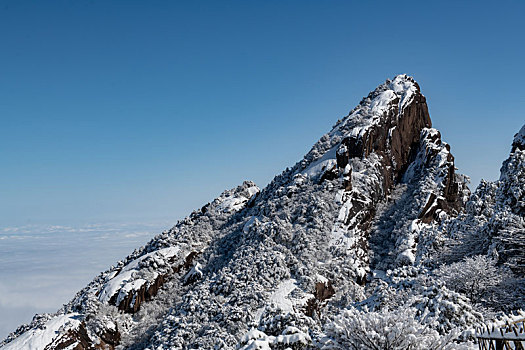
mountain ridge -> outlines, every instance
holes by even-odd
[[[374,315],[395,307],[414,309],[413,319],[433,330],[424,338],[443,339],[461,329],[454,347],[469,347],[474,340],[471,329],[484,318],[469,298],[446,284],[446,278],[438,279],[439,269],[471,256],[473,244],[483,242],[474,251],[497,259],[519,276],[523,275],[522,248],[525,126],[516,134],[509,157],[504,163],[500,180],[494,184],[482,183],[472,196],[467,186],[468,178],[456,172],[450,146],[441,140],[441,135],[432,125],[425,97],[413,78],[403,74],[378,86],[316,143],[303,159],[276,177],[262,190],[250,181],[228,191],[153,239],[146,245],[98,276],[55,315],[38,315],[30,325],[21,327],[0,344],[6,350],[21,348],[39,339],[41,348],[52,349],[128,348],[132,349],[203,348],[345,348],[338,326],[356,310]],[[480,202],[494,203],[489,212],[483,212]],[[40,331],[42,327],[55,329],[57,337]],[[498,310],[505,309],[487,302],[483,306]],[[514,306],[524,305],[518,296],[514,296]],[[510,211],[514,215],[509,222],[502,220]]]

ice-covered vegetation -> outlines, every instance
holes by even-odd
[[[468,177],[456,173],[450,147],[431,126],[425,99],[412,77],[400,75],[378,87],[316,143],[304,159],[278,176],[262,191],[250,181],[226,192],[135,251],[130,256],[97,277],[56,314],[36,318],[31,325],[22,326],[2,343],[8,347],[51,320],[75,313],[81,326],[71,337],[81,337],[86,347],[97,344],[115,349],[309,349],[466,349],[475,346],[475,328],[481,323],[523,306],[525,154],[521,130],[514,141],[511,156],[504,163],[500,180],[494,183],[485,182],[471,195],[467,187]]]

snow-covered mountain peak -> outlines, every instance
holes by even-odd
[[[397,76],[392,80],[388,80],[384,83],[380,85],[366,97],[359,104],[339,125],[334,128],[331,133],[340,133],[346,136],[356,137],[364,134],[369,127],[380,122],[389,109],[395,108],[397,113],[401,112],[412,100],[415,94],[420,92],[419,86],[412,77],[403,74]]]
[[[425,97],[421,94],[419,86],[412,77],[405,74],[401,74],[381,84],[371,92],[346,116],[338,121],[330,132],[326,134],[314,145],[301,164],[302,169],[319,165],[319,160],[335,159],[336,152],[347,152],[341,146],[345,147],[351,156],[367,156],[373,152],[393,152],[396,164],[406,163],[406,150],[419,140],[419,133],[422,128],[432,126],[427,107]]]
[[[405,74],[400,74],[395,77],[390,83],[386,83],[389,89],[393,91],[400,99],[400,110],[410,103],[413,95],[420,90],[417,83],[412,77]]]
[[[460,343],[474,340],[469,328],[482,320],[482,315],[473,309],[482,303],[489,308],[502,296],[493,294],[481,301],[482,293],[461,290],[469,276],[454,279],[458,273],[480,265],[484,271],[497,271],[496,260],[518,272],[525,270],[525,219],[525,152],[522,147],[525,133],[525,127],[515,136],[512,155],[504,162],[501,181],[482,184],[468,202],[467,177],[456,173],[451,147],[441,139],[440,131],[432,128],[426,100],[413,78],[403,74],[378,86],[316,143],[302,161],[279,175],[262,191],[250,181],[223,193],[98,276],[55,314],[38,315],[31,324],[22,326],[0,344],[0,348],[56,350],[65,349],[155,350],[180,349],[326,349],[369,348],[369,344],[380,344],[376,338],[363,346],[359,338],[379,325],[386,325],[380,332],[390,332],[394,323],[396,336],[412,331],[397,349],[407,349],[410,342],[423,344],[416,349],[427,349],[439,343],[446,349],[466,349],[444,345],[457,334],[456,326],[464,330]],[[484,256],[469,260],[459,267],[453,264],[474,254]],[[515,297],[510,304],[505,296],[504,305],[517,305],[521,300]]]

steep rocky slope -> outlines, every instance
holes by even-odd
[[[488,315],[502,309],[493,295],[490,303],[476,303],[464,293],[453,290],[437,272],[442,267],[476,254],[496,256],[501,270],[506,266],[523,276],[523,247],[525,128],[515,137],[510,158],[503,164],[501,180],[493,184],[483,182],[471,198],[467,186],[468,178],[456,173],[450,147],[432,127],[425,98],[416,82],[406,75],[400,75],[376,88],[314,145],[304,159],[278,176],[262,191],[250,181],[226,192],[97,277],[71,301],[55,314],[37,316],[30,325],[22,326],[2,343],[2,349],[147,349],[198,348],[209,349],[346,348],[344,336],[346,320],[357,315],[389,316],[388,310],[406,308],[415,322],[432,331],[418,335],[444,343],[460,333],[452,348],[466,346],[473,340],[471,328]],[[519,296],[512,296],[512,306],[520,305]]]
[[[510,157],[502,163],[500,181],[492,182],[482,181],[466,205],[465,213],[445,224],[442,229],[450,233],[459,239],[448,246],[451,256],[459,259],[465,255],[478,254],[489,254],[500,263],[506,265],[518,275],[525,276],[525,129],[525,125],[515,136],[512,145]]]

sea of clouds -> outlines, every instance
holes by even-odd
[[[74,226],[27,225],[16,227],[0,227],[0,316],[0,340],[6,336],[22,323],[28,323],[36,313],[55,312],[98,274],[144,244],[155,235],[172,226],[168,221],[161,222],[121,224],[109,223]]]

